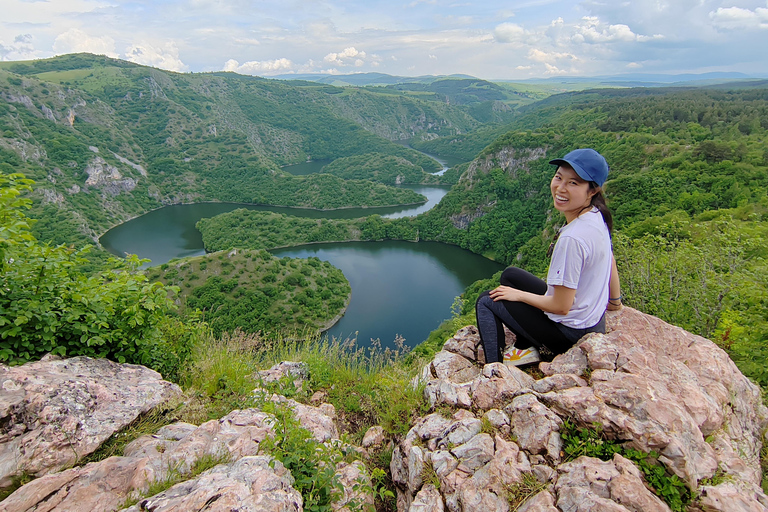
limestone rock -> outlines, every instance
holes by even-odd
[[[184,512],[194,510],[204,510],[214,512],[229,512],[235,510],[247,512],[303,511],[303,501],[301,495],[292,487],[293,479],[288,471],[277,461],[265,456],[251,456],[242,458],[230,464],[218,465],[193,479],[182,482],[154,496],[144,499],[123,512]]]
[[[460,355],[444,350],[435,355],[432,365],[434,375],[439,379],[446,380],[458,384],[471,381],[476,376],[480,373],[480,369],[468,359]]]
[[[146,491],[152,482],[166,479],[171,471],[187,472],[196,461],[205,456],[231,460],[258,455],[259,443],[272,433],[275,419],[270,415],[254,409],[233,411],[223,418],[207,422],[197,427],[182,422],[164,427],[154,435],[142,436],[125,447],[123,457],[114,457],[62,472],[49,474],[24,485],[8,497],[0,506],[0,511],[6,506],[8,511],[44,510],[69,511],[96,510],[105,511],[114,510],[130,496]]]
[[[285,378],[293,383],[296,388],[300,388],[303,382],[309,378],[309,371],[307,366],[304,362],[283,361],[273,366],[267,370],[258,371],[258,377],[265,383],[272,383]]]
[[[501,363],[492,363],[484,366],[482,374],[473,380],[471,388],[472,397],[474,405],[482,410],[488,410],[492,408],[502,408],[518,395],[530,391],[535,380],[515,367],[508,367]]]
[[[118,364],[107,360],[78,357],[64,360],[50,358],[16,367],[0,366],[0,422],[8,427],[0,430],[0,487],[9,485],[13,477],[22,473],[40,476],[72,465],[95,450],[114,433],[131,423],[138,417],[180,393],[178,386],[163,380],[158,372],[136,365]]]
[[[383,444],[385,437],[384,431],[383,427],[379,426],[375,426],[370,428],[369,428],[364,437],[362,443],[362,447],[366,448]]]
[[[479,337],[474,326],[460,329],[422,375],[431,407],[449,405],[457,409],[451,419],[433,413],[417,420],[405,439],[395,447],[391,468],[398,495],[398,510],[423,510],[424,502],[435,503],[439,492],[446,511],[509,510],[505,492],[530,476],[549,487],[521,505],[520,510],[531,512],[580,511],[637,512],[669,511],[669,507],[649,490],[637,466],[619,455],[608,461],[584,457],[559,465],[562,451],[560,432],[565,418],[583,427],[598,425],[606,436],[635,449],[660,452],[660,461],[684,480],[699,499],[691,505],[691,510],[714,511],[768,511],[768,498],[759,487],[761,478],[759,452],[768,422],[768,411],[761,403],[759,389],[741,374],[726,354],[713,343],[630,308],[607,314],[607,334],[588,334],[569,351],[539,365],[546,377],[536,380],[521,370],[498,363],[484,365],[480,373],[466,383],[460,372],[479,361]],[[720,486],[699,486],[701,481],[715,474],[718,468],[727,478]],[[440,485],[424,482],[420,471],[429,463]],[[484,431],[483,424],[496,432],[495,437]]]

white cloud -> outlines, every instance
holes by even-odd
[[[498,25],[494,30],[494,37],[496,41],[503,43],[523,44],[527,40],[525,28],[517,24],[508,22]]]
[[[721,8],[709,13],[715,27],[733,30],[752,29],[756,28],[763,29],[768,29],[768,8],[757,8],[753,11],[748,9],[736,7]]]
[[[343,67],[350,66],[360,67],[364,65],[366,60],[366,52],[360,51],[353,47],[349,47],[340,52],[333,52],[326,55],[323,60],[327,63]]]
[[[30,34],[20,34],[15,37],[12,43],[6,45],[3,41],[0,41],[0,61],[11,60],[24,60],[36,58],[39,55],[34,46],[34,37]]]
[[[578,57],[570,53],[550,51],[546,51],[536,48],[532,48],[528,54],[529,60],[543,64],[545,71],[545,75],[560,75],[572,72],[573,64],[580,60]]]
[[[72,28],[57,36],[53,44],[53,51],[57,54],[75,53],[86,52],[101,55],[105,55],[116,58],[118,55],[115,50],[115,40],[108,36],[90,36],[85,32],[79,29]]]
[[[294,71],[294,65],[289,59],[283,58],[278,59],[263,61],[251,61],[240,64],[236,60],[232,59],[228,60],[224,65],[224,71],[230,71],[242,74],[252,75],[271,74],[277,74],[280,72],[285,72]]]
[[[601,43],[619,41],[628,42],[642,40],[646,36],[639,36],[633,33],[629,26],[624,24],[619,24],[607,25],[601,22],[597,17],[588,16],[581,19],[583,21],[575,26],[575,33],[573,37],[574,42]]]
[[[626,65],[626,67],[629,69],[636,69],[641,68],[644,66],[642,64],[635,62],[631,62]]]
[[[126,49],[125,54],[125,59],[138,64],[150,66],[171,71],[181,72],[186,71],[188,67],[179,59],[179,50],[174,42],[168,42],[158,46],[146,43],[133,44]]]

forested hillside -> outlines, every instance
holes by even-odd
[[[31,216],[42,220],[33,228],[39,237],[59,243],[92,241],[108,228],[131,217],[166,204],[210,200],[321,208],[410,204],[425,200],[413,191],[389,188],[372,182],[325,176],[295,177],[281,171],[281,166],[313,160],[333,159],[373,153],[395,159],[421,173],[440,170],[438,162],[393,141],[462,133],[482,125],[468,108],[399,96],[374,94],[364,90],[339,88],[311,82],[268,80],[229,73],[177,74],[84,53],[39,61],[0,63],[0,163],[4,172],[22,172],[37,182]]]

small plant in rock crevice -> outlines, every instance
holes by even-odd
[[[547,482],[540,482],[533,473],[522,473],[520,482],[506,486],[507,498],[510,504],[510,509],[515,510],[528,500],[543,490],[548,486]]]

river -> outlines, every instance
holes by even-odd
[[[450,314],[453,301],[468,285],[501,269],[502,265],[457,247],[433,242],[418,242],[383,241],[367,242],[316,244],[272,251],[275,256],[304,258],[315,256],[341,269],[351,284],[352,294],[348,309],[339,322],[328,331],[329,335],[343,339],[355,336],[361,346],[368,346],[371,339],[379,339],[383,347],[394,347],[395,336],[401,336],[411,348],[423,340]],[[201,236],[195,225],[199,219],[213,216],[238,208],[261,210],[314,218],[355,218],[376,213],[386,217],[412,216],[432,208],[447,193],[448,187],[422,186],[407,186],[428,197],[427,204],[407,207],[351,209],[325,211],[226,203],[203,203],[168,206],[135,218],[108,231],[100,240],[102,247],[119,256],[129,253],[151,259],[154,266],[176,258],[205,254]]]

